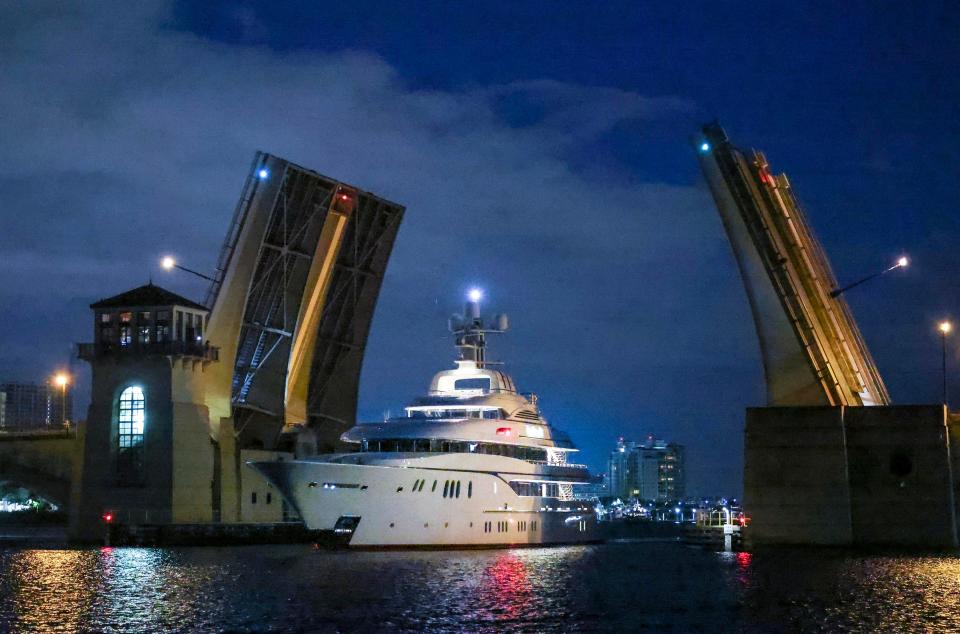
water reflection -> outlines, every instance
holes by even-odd
[[[3,573],[2,629],[8,632],[10,623],[17,623],[20,629],[28,631],[77,631],[98,594],[98,578],[93,572],[96,566],[97,553],[90,551],[47,550],[43,551],[16,551],[8,558],[4,558]]]
[[[886,556],[813,549],[763,551],[750,555],[745,577],[739,569],[732,578],[741,588],[746,622],[769,627],[779,624],[779,631],[783,631],[783,624],[795,624],[794,629],[873,631],[960,631],[960,559],[955,555],[924,557],[901,555]]]
[[[960,559],[954,556],[920,557],[864,555],[813,549],[718,554],[669,543],[638,542],[564,548],[445,552],[329,552],[302,546],[174,549],[0,550],[0,631],[55,632],[92,631],[424,631],[619,631],[628,630],[776,632],[832,630],[877,631],[960,630]]]
[[[511,552],[507,552],[498,555],[490,565],[484,570],[482,583],[479,589],[481,600],[498,619],[511,621],[517,618],[528,605],[531,599],[532,591],[525,564],[521,559]]]

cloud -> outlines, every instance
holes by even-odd
[[[588,410],[612,393],[619,408],[635,407],[644,389],[636,380],[659,381],[656,369],[712,360],[714,365],[737,364],[755,354],[747,327],[722,337],[703,315],[716,311],[747,317],[720,228],[703,189],[585,173],[572,167],[578,152],[626,123],[642,128],[695,113],[688,100],[542,80],[447,91],[410,88],[386,60],[363,51],[280,52],[264,47],[219,44],[175,28],[168,3],[68,7],[33,3],[0,23],[0,146],[6,159],[0,179],[0,300],[9,319],[39,341],[29,360],[22,346],[0,347],[0,372],[40,371],[68,342],[30,331],[29,316],[36,307],[62,304],[67,336],[88,330],[83,303],[164,275],[155,268],[160,253],[173,252],[196,269],[211,270],[254,150],[263,149],[408,206],[378,311],[364,382],[364,411],[380,412],[422,389],[427,376],[450,357],[442,322],[469,284],[487,284],[496,307],[514,311],[518,341],[502,348],[518,356],[516,367],[541,371],[548,389],[560,390],[561,383],[607,371],[611,380],[599,393],[571,388]],[[240,16],[246,28],[261,35],[263,26],[249,10]],[[188,280],[163,278],[165,286],[197,292]],[[589,422],[567,420],[571,433],[590,434]],[[641,425],[626,411],[609,411],[623,425]],[[647,406],[665,416],[671,407],[665,398]]]

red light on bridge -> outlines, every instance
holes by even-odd
[[[345,201],[349,200],[349,196],[347,194],[343,194],[340,196],[341,200]]]
[[[107,523],[111,523],[113,519],[113,514],[108,512],[109,513],[105,513],[102,515],[102,519]]]
[[[511,428],[507,427],[501,427],[496,430],[496,434],[502,436],[511,436],[512,432]]]

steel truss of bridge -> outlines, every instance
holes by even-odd
[[[242,446],[274,447],[281,431],[304,425],[317,431],[320,437],[335,438],[355,420],[360,370],[374,309],[392,247],[404,213],[404,207],[269,154],[257,152],[224,243],[205,303],[212,309],[207,333],[212,345],[220,347],[220,363],[207,389],[212,422],[218,416],[231,416]]]

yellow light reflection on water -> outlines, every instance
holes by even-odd
[[[86,620],[99,591],[97,568],[97,553],[93,551],[65,550],[26,550],[18,552],[12,556],[5,574],[12,576],[14,618],[18,625],[17,630],[42,631],[77,631]]]

